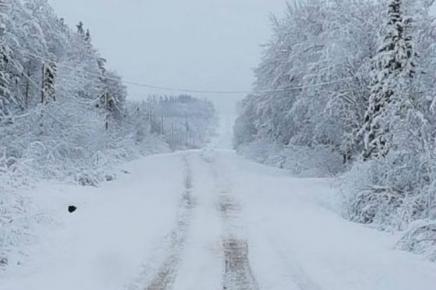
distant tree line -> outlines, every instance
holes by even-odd
[[[150,134],[160,135],[167,142],[172,150],[189,149],[199,148],[205,145],[209,140],[213,133],[216,123],[216,115],[214,106],[210,101],[198,99],[188,95],[182,95],[178,96],[156,96],[150,97],[145,101],[128,105],[132,121],[136,123],[137,137],[138,141]]]

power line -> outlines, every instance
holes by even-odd
[[[202,94],[217,95],[231,95],[264,94],[286,92],[290,92],[303,89],[310,88],[318,87],[327,85],[339,83],[351,80],[351,76],[346,78],[338,79],[330,81],[315,84],[287,87],[281,89],[261,90],[205,90],[201,89],[181,88],[161,86],[156,85],[147,83],[134,81],[130,80],[122,79],[122,83],[138,87],[171,92],[186,93]],[[69,69],[76,71],[81,71],[82,74],[99,78],[103,77],[108,80],[119,81],[119,79],[101,75],[101,74],[83,70],[72,66],[60,63],[56,63],[57,66]],[[44,62],[56,62],[45,57],[28,52],[23,50],[22,53],[36,58]]]

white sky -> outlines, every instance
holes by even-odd
[[[123,76],[126,80],[153,84],[159,86],[208,90],[249,90],[253,81],[252,70],[259,61],[261,50],[260,45],[268,40],[270,33],[269,14],[281,14],[285,6],[285,0],[71,0],[49,0],[60,16],[65,18],[68,24],[74,25],[81,19],[91,31],[94,44],[109,61],[109,66]],[[242,96],[219,96],[207,95],[223,109],[231,109]],[[129,86],[129,99],[143,99],[150,94],[163,92]]]

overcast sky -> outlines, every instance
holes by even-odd
[[[91,31],[94,44],[109,61],[109,66],[122,75],[125,80],[154,84],[158,86],[207,90],[249,90],[253,81],[252,70],[259,61],[261,50],[260,45],[268,40],[271,30],[269,19],[271,13],[280,14],[285,6],[285,0],[73,0],[49,0],[59,15],[72,25],[82,20]],[[243,96],[220,96],[207,95],[221,107],[230,108]],[[129,99],[143,99],[150,94],[163,92],[129,86]]]

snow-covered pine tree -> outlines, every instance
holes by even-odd
[[[385,36],[382,44],[375,59],[373,70],[373,82],[369,99],[369,104],[365,116],[363,130],[363,145],[364,143],[363,156],[364,160],[378,159],[386,156],[392,147],[391,116],[400,112],[391,112],[396,106],[390,105],[395,101],[396,103],[403,94],[404,84],[413,77],[415,71],[413,60],[414,56],[411,36],[406,34],[406,28],[409,20],[403,20],[402,0],[390,0],[388,7],[388,19],[385,32]]]
[[[122,82],[121,78],[115,73],[107,70],[105,66],[107,61],[103,58],[99,58],[97,61],[100,72],[101,75],[99,79],[100,85],[100,91],[101,91],[98,102],[97,107],[102,109],[105,116],[105,127],[107,131],[110,127],[110,123],[114,121],[118,123],[121,121],[125,102],[127,94],[126,89]]]
[[[8,106],[11,92],[9,88],[10,82],[10,77],[7,71],[7,67],[9,55],[8,54],[8,49],[4,43],[0,40],[0,112],[1,118],[8,114]],[[0,27],[0,30],[4,30],[4,27]],[[0,32],[2,34],[4,33]],[[1,39],[1,34],[0,38]]]
[[[81,21],[76,25],[77,31],[77,33],[83,36],[85,36],[85,32],[84,25],[82,21]]]
[[[7,0],[0,0],[0,121],[10,114],[10,107],[14,100],[10,89],[11,81],[11,76],[8,70],[8,67],[11,56],[11,52],[9,47],[5,39],[6,29],[6,17],[8,17],[8,4]]]
[[[91,30],[87,29],[85,35],[85,41],[89,43],[91,43],[91,36],[90,31]]]
[[[41,102],[42,104],[46,104],[50,102],[51,101],[56,101],[55,81],[56,75],[56,64],[53,62],[51,62],[47,64],[43,64],[43,72],[42,74],[43,78],[42,85],[41,98]]]

